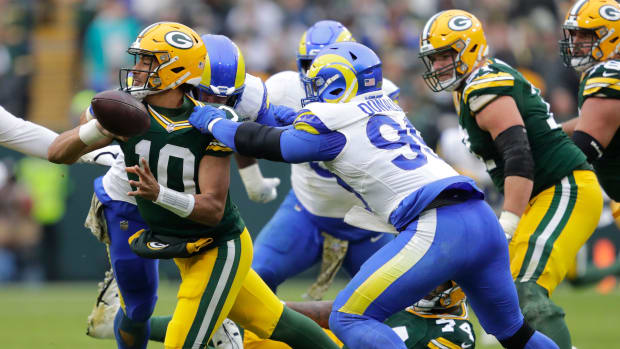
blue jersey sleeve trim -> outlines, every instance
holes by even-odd
[[[338,132],[332,132],[325,134],[311,134],[307,132],[298,130],[289,127],[282,135],[280,141],[280,145],[283,159],[287,162],[294,163],[299,163],[313,161],[326,161],[333,160],[342,150],[346,142],[346,137],[342,134]]]
[[[430,183],[410,194],[400,202],[396,209],[391,213],[389,219],[398,231],[404,230],[413,220],[417,218],[424,209],[441,193],[445,190],[450,189],[461,190],[471,198],[476,199],[484,199],[484,194],[476,185],[472,178],[462,176],[453,176]]]

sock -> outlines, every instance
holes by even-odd
[[[525,283],[516,283],[521,308],[524,316],[529,325],[534,329],[544,334],[556,343],[562,349],[571,349],[572,345],[569,331],[564,319],[565,314],[563,310],[549,299],[547,292],[544,288],[533,282],[527,282]]]
[[[558,349],[559,347],[549,338],[541,333],[536,331],[525,345],[524,349],[534,349],[538,348],[553,349]]]
[[[148,342],[150,326],[148,321],[146,322],[140,322],[134,321],[128,318],[123,311],[119,311],[116,316],[114,322],[114,332],[119,349],[145,349]]]
[[[151,317],[149,321],[150,321],[150,333],[149,340],[160,342],[164,342],[168,324],[171,320],[173,316],[157,316],[155,317]]]
[[[338,345],[329,338],[322,328],[309,318],[285,306],[282,315],[271,336],[270,339],[283,342],[296,349],[338,349]]]
[[[336,311],[332,311],[330,318],[330,328],[339,339],[343,341],[348,348],[382,349],[387,348],[402,349],[406,349],[405,343],[390,327],[372,318],[362,315],[349,314]]]

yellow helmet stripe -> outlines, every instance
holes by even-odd
[[[307,30],[302,36],[300,40],[299,45],[298,51],[299,55],[307,55],[307,47],[306,42]]]
[[[237,68],[235,80],[235,89],[242,87],[245,81],[245,63],[244,58],[240,49],[234,44],[237,49],[238,57],[237,64]]]
[[[211,84],[211,80],[212,76],[211,71],[211,67],[209,54],[207,51],[205,58],[205,65],[202,76],[201,81],[199,85],[205,88],[209,88]]]
[[[348,30],[344,29],[338,36],[335,41],[336,42],[343,42],[354,41],[353,39],[352,41],[352,36],[350,32]]]

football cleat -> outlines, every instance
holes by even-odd
[[[120,307],[120,303],[118,287],[114,277],[112,269],[106,271],[104,280],[98,284],[99,289],[97,299],[92,311],[88,318],[87,335],[94,338],[107,339],[114,339],[114,319]]]
[[[243,340],[239,329],[235,323],[231,320],[227,318],[223,322],[219,329],[213,334],[212,339],[213,344],[216,349],[243,349]]]

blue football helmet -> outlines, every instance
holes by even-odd
[[[205,63],[205,68],[203,72],[201,81],[197,87],[197,98],[202,101],[209,101],[209,96],[226,97],[226,105],[233,107],[238,103],[245,86],[245,82],[246,72],[244,58],[238,46],[227,37],[222,35],[205,34],[201,37],[205,45],[207,51]]]
[[[325,47],[318,53],[306,75],[302,79],[307,97],[301,100],[303,106],[312,102],[342,103],[349,102],[353,97],[382,89],[382,72],[380,59],[371,49],[359,43],[353,42],[338,42]]]
[[[303,33],[299,43],[297,53],[297,65],[301,78],[305,75],[315,57],[322,48],[336,42],[355,41],[350,32],[346,27],[339,22],[331,20],[323,20],[317,22]]]

